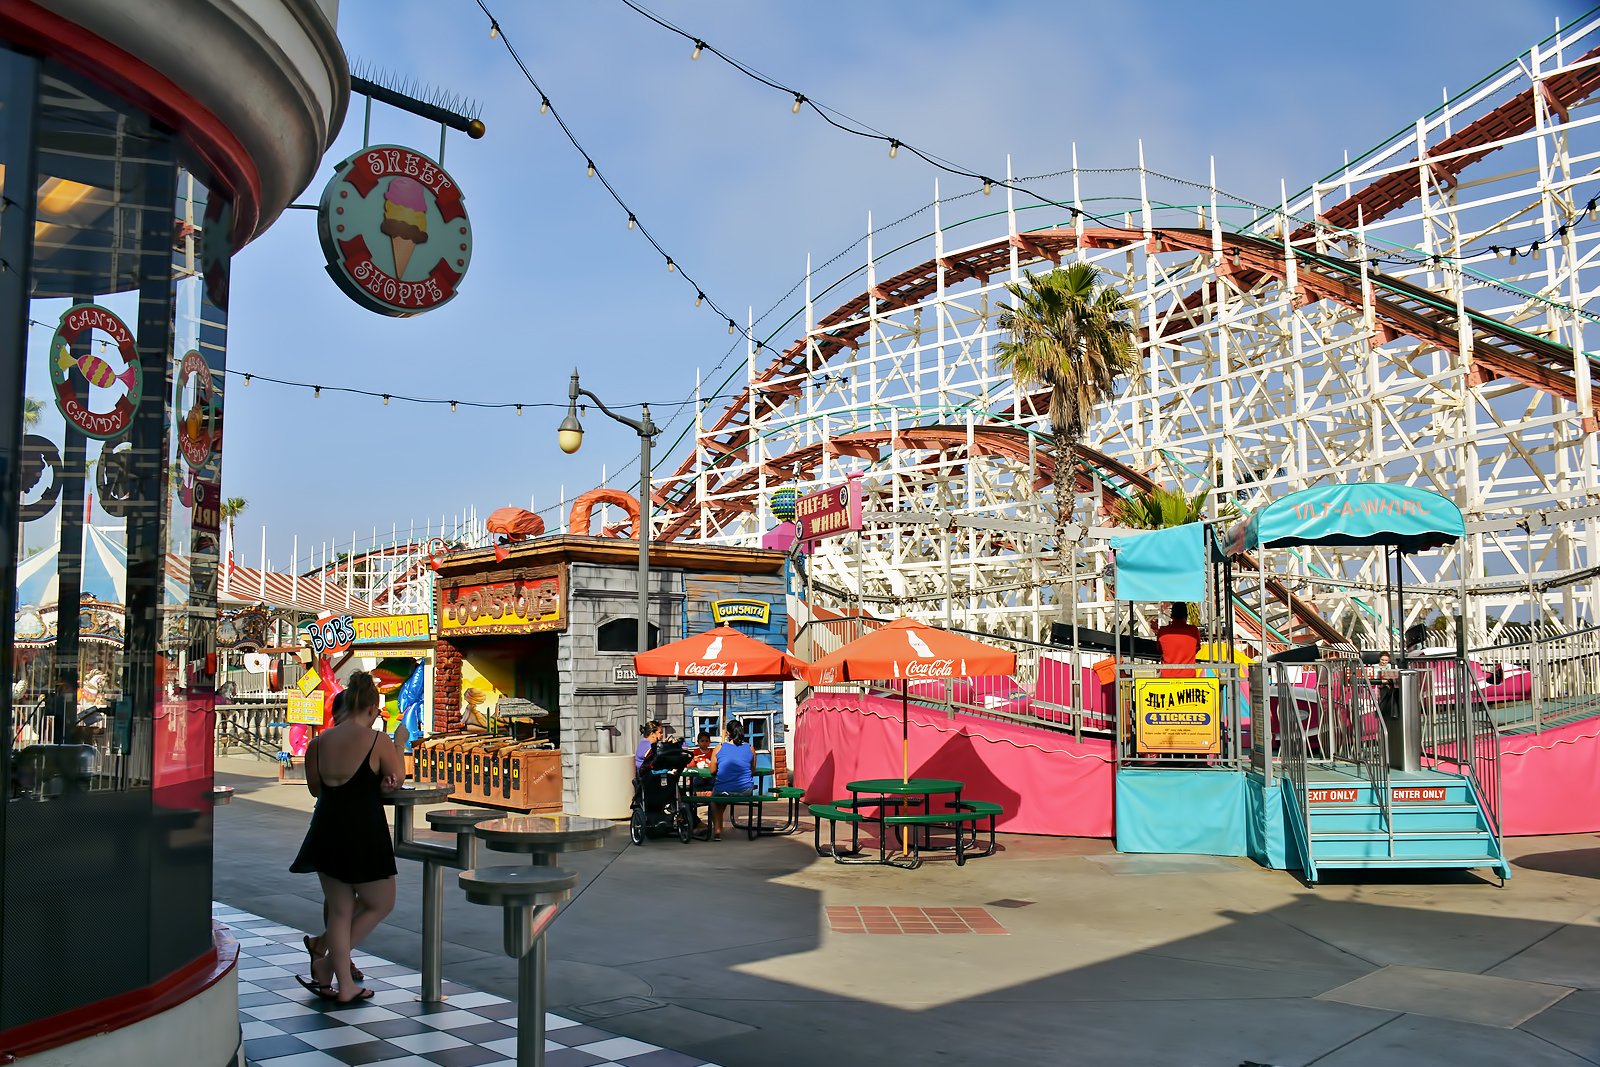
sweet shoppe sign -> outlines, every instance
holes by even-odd
[[[379,314],[406,318],[443,305],[454,297],[471,261],[471,228],[460,188],[439,163],[412,149],[392,144],[368,147],[340,162],[319,203],[318,229],[330,276],[353,301]]]

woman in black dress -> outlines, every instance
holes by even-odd
[[[325,899],[326,930],[320,938],[305,940],[312,954],[311,979],[301,983],[321,998],[347,1003],[371,998],[373,992],[360,986],[351,973],[351,954],[394,906],[396,868],[381,793],[398,787],[403,780],[403,762],[389,737],[372,728],[382,706],[371,674],[356,672],[335,709],[335,725],[319,734],[307,748],[305,768],[308,790],[318,799],[306,837],[290,870],[297,873],[318,873]]]

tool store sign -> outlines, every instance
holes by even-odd
[[[1220,695],[1218,679],[1137,678],[1134,684],[1137,748],[1141,754],[1218,754],[1220,750]]]
[[[472,249],[471,228],[460,188],[439,163],[411,149],[394,145],[377,145],[362,150],[340,162],[322,196],[318,213],[318,231],[330,276],[352,300],[371,311],[394,317],[408,317],[438,307],[453,299],[468,268]]]
[[[440,636],[511,635],[566,629],[562,583],[558,573],[509,581],[439,588],[437,592]]]

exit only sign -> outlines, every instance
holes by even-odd
[[[1447,790],[1441,786],[1421,787],[1391,787],[1391,803],[1443,802],[1446,798]],[[1365,787],[1334,787],[1330,788],[1315,788],[1308,790],[1308,800],[1315,804],[1340,803],[1356,803]]]

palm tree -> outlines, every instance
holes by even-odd
[[[220,508],[220,515],[227,521],[229,532],[230,559],[228,561],[231,567],[231,558],[236,543],[235,526],[235,519],[248,508],[248,501],[241,497],[227,497],[222,502]]]
[[[1038,387],[1049,389],[1049,415],[1054,441],[1054,487],[1057,550],[1067,558],[1072,574],[1071,608],[1074,632],[1077,626],[1076,549],[1068,544],[1067,527],[1077,507],[1075,472],[1078,445],[1099,408],[1112,396],[1119,381],[1139,367],[1134,324],[1128,316],[1133,307],[1117,290],[1099,284],[1099,269],[1082,262],[1041,275],[1025,272],[1026,283],[1008,283],[1006,287],[1015,303],[1002,306],[997,325],[1012,336],[997,347],[997,365],[1010,372],[1020,392]]]
[[[23,403],[23,413],[24,429],[30,429],[37,425],[41,418],[44,407],[44,402],[32,397],[25,397]]]
[[[1116,501],[1112,510],[1113,517],[1120,525],[1149,530],[1164,529],[1200,521],[1207,516],[1207,501],[1211,487],[1207,486],[1190,496],[1180,491],[1157,486]],[[1231,501],[1222,500],[1213,518],[1224,522],[1236,518],[1240,512]]]

